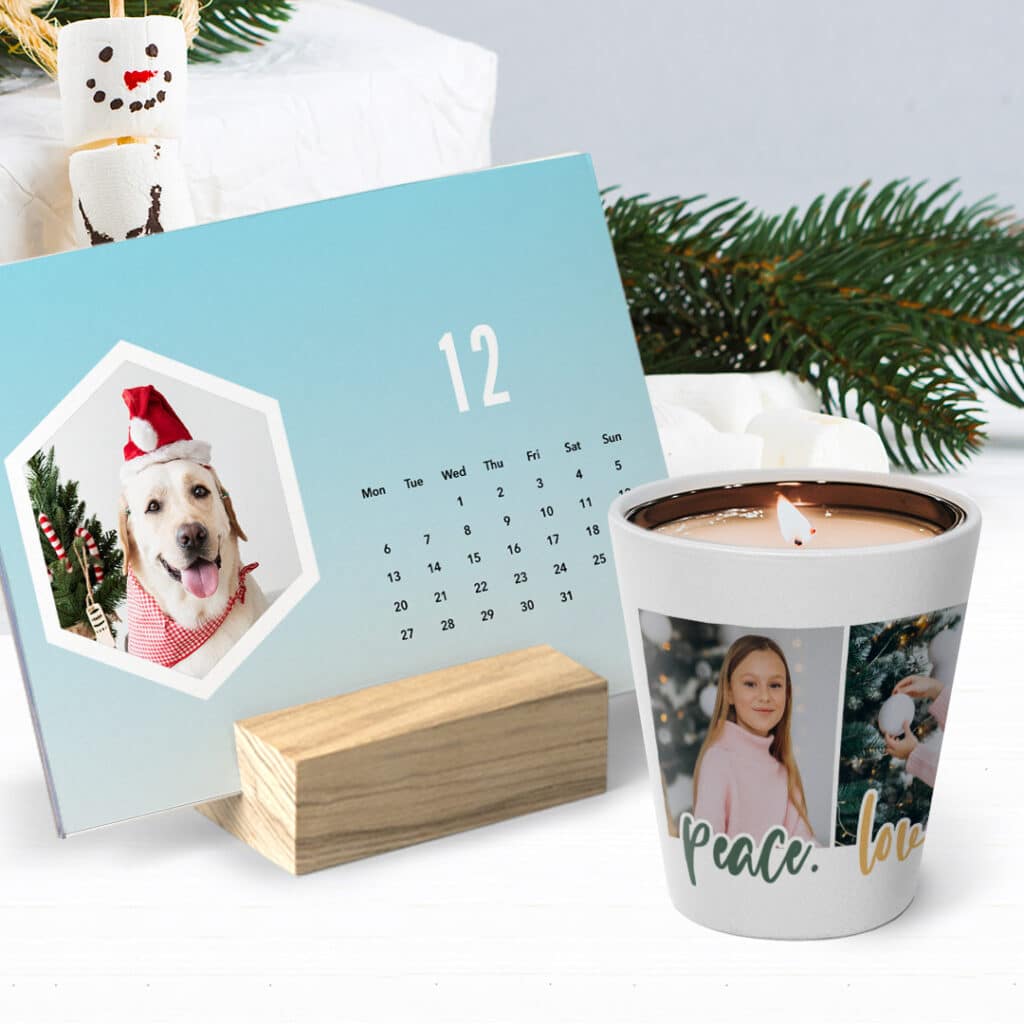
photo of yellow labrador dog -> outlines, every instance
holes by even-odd
[[[127,572],[126,624],[128,653],[201,679],[237,642],[268,607],[267,599],[252,575],[259,563],[243,564],[238,543],[247,540],[228,493],[211,464],[210,444],[193,439],[164,396],[151,385],[127,389],[121,394],[130,413],[129,440],[124,449],[119,518],[119,531]]]

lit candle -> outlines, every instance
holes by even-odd
[[[722,544],[766,548],[809,547],[829,549],[900,543],[934,536],[943,530],[942,524],[932,519],[892,511],[884,508],[850,507],[828,500],[828,493],[821,493],[817,503],[799,497],[796,504],[779,493],[774,502],[738,505],[713,511],[699,512],[666,521],[652,527],[655,532],[671,536]],[[722,496],[728,501],[735,497],[727,491]]]
[[[679,911],[710,927],[750,935],[804,938],[847,934],[881,925],[903,909],[914,894],[923,824],[906,818],[874,828],[882,783],[868,784],[857,845],[834,841],[846,717],[861,697],[847,692],[854,642],[901,620],[915,625],[966,607],[980,527],[980,512],[970,500],[925,479],[832,469],[765,469],[680,477],[641,486],[619,496],[609,510],[609,525],[658,829],[671,896]],[[906,668],[885,645],[865,651],[861,642],[856,654],[873,662],[879,702],[890,697]],[[819,817],[797,822],[778,795],[780,777],[791,802],[814,779]],[[889,722],[857,720],[860,732],[876,735],[879,758],[886,756],[885,726],[902,729],[909,709],[900,701]],[[699,775],[704,803],[686,806],[686,776]],[[750,649],[726,671],[730,650],[743,641]],[[702,725],[707,729],[697,761],[686,733],[696,738]],[[758,715],[777,715],[776,725],[759,732]],[[735,875],[760,871],[760,884],[749,885]],[[943,684],[951,683],[955,656],[945,662]],[[771,885],[777,871],[790,871],[784,885]],[[812,831],[818,847],[806,845]]]

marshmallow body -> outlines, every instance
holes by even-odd
[[[58,79],[66,145],[73,148],[95,142],[127,137],[178,138],[184,131],[187,75],[185,30],[180,19],[167,16],[151,16],[140,18],[100,18],[74,22],[62,28],[58,36]]]
[[[880,437],[872,428],[863,423],[845,418],[826,415],[799,408],[779,408],[762,413],[753,419],[746,432],[763,440],[762,468],[839,468],[883,472],[889,472],[888,458]]]
[[[107,146],[99,149],[78,151],[71,156],[70,169],[76,242],[83,247],[159,233],[194,224],[195,218],[185,173],[179,158],[176,141]]]

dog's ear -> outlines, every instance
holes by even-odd
[[[128,506],[123,494],[119,503],[118,534],[121,547],[124,551],[126,568],[131,567],[136,558],[136,549],[130,526]]]
[[[229,493],[222,483],[216,471],[210,469],[218,489],[218,493],[227,513],[232,533],[232,535],[243,541],[248,541],[247,536],[240,526],[234,510],[233,503]]]

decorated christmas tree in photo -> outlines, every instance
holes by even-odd
[[[111,644],[115,636],[116,611],[125,598],[126,580],[116,530],[105,530],[96,516],[87,514],[85,502],[80,500],[77,481],[62,482],[53,447],[47,452],[37,451],[28,462],[29,494],[39,530],[40,543],[61,628]]]

